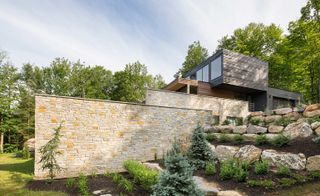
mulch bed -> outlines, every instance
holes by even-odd
[[[278,151],[294,153],[295,154],[302,153],[307,157],[316,155],[320,155],[320,145],[319,145],[312,141],[312,137],[308,137],[306,138],[297,138],[291,141],[290,145],[281,147],[276,147],[270,144],[259,145],[259,146],[254,144],[254,142],[250,142],[246,141],[241,144],[236,144],[232,142],[227,142],[221,143],[223,142],[215,141],[211,142],[211,144],[216,145],[228,145],[237,146],[241,147],[245,145],[254,145],[259,148],[264,150],[267,149],[273,149]]]
[[[103,192],[103,194],[107,194],[118,195],[122,193],[126,195],[138,195],[145,196],[150,195],[150,192],[144,190],[140,187],[135,184],[134,187],[134,191],[131,193],[125,193],[122,189],[117,186],[117,184],[112,181],[111,178],[106,177],[103,175],[97,175],[96,177],[92,177],[88,176],[87,178],[88,188],[91,195],[93,191],[105,189],[106,191]],[[43,180],[30,181],[26,186],[27,189],[35,191],[58,191],[67,193],[69,195],[79,195],[79,191],[76,184],[73,188],[68,188],[66,187],[66,183],[67,179],[58,179],[49,184],[47,181]],[[133,182],[133,180],[129,175],[128,173],[121,173],[121,174],[132,182]]]

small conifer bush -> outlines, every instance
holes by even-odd
[[[267,161],[265,160],[261,161],[260,161],[256,163],[255,164],[255,173],[259,175],[263,175],[268,173],[269,169],[269,165]]]
[[[291,176],[291,172],[289,168],[290,167],[288,167],[284,165],[280,165],[278,168],[277,173],[279,176],[285,177],[289,177]]]
[[[216,169],[215,164],[214,162],[208,162],[206,165],[205,171],[206,175],[214,175],[216,173]]]

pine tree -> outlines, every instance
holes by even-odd
[[[190,164],[195,168],[193,169],[201,169],[205,168],[206,163],[214,160],[213,152],[208,144],[204,134],[203,129],[199,124],[196,129],[194,131],[192,137],[192,142],[188,150],[188,156]]]
[[[181,153],[181,150],[178,142],[175,139],[172,149],[168,152],[165,160],[165,164],[166,170],[160,174],[159,180],[157,184],[153,188],[153,196],[173,196],[171,195],[180,196],[200,196],[204,195],[202,191],[199,190],[194,182],[192,177],[193,173],[192,169],[187,160]]]

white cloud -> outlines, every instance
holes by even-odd
[[[306,1],[276,0],[244,0],[208,1],[202,0],[198,1],[184,0],[172,1],[168,0],[158,1],[136,1],[132,9],[127,1],[107,1],[118,5],[117,9],[110,4],[102,6],[98,5],[93,5],[79,1],[38,1],[34,0],[26,1],[14,1],[0,0],[0,49],[8,51],[13,62],[19,67],[25,62],[30,62],[40,65],[47,65],[56,57],[64,57],[74,60],[80,59],[89,64],[98,64],[114,71],[122,69],[125,64],[139,60],[147,65],[150,72],[154,74],[161,73],[168,83],[172,78],[173,74],[177,71],[184,59],[188,45],[195,40],[200,40],[203,45],[208,48],[211,53],[217,45],[217,40],[224,35],[232,33],[235,28],[243,27],[250,22],[258,22],[279,24],[285,29],[289,21],[299,18],[299,11]],[[105,2],[94,1],[92,2],[104,4]]]

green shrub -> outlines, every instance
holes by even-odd
[[[149,169],[139,162],[132,160],[128,160],[124,162],[124,167],[133,178],[135,182],[139,183],[143,189],[144,188],[146,190],[151,190],[151,187],[157,183],[158,172],[154,170]]]
[[[113,182],[115,182],[118,186],[120,188],[124,190],[125,192],[130,193],[132,192],[134,187],[132,182],[131,182],[120,174],[116,173],[105,173],[105,176],[111,178]]]
[[[78,184],[79,194],[83,196],[88,196],[90,195],[87,183],[87,177],[82,174],[81,173],[78,180]]]
[[[276,136],[271,142],[271,144],[277,147],[281,147],[289,145],[291,142],[291,138],[288,136],[282,135],[284,134],[280,134]]]
[[[239,182],[245,182],[247,179],[249,174],[248,171],[244,170],[241,166],[240,164],[236,169],[235,171],[234,178]]]
[[[177,141],[175,141],[172,148],[168,153],[167,157],[165,159],[165,166],[166,170],[165,170],[160,174],[158,183],[153,187],[153,196],[180,195],[189,195],[200,196],[204,195],[202,191],[199,190],[193,180],[192,175],[193,177],[193,172],[192,168],[188,162],[188,161],[182,154],[180,149],[178,148]]]
[[[232,122],[228,119],[227,119],[223,121],[222,124],[223,125],[230,125],[231,123]]]
[[[236,134],[233,138],[233,142],[236,144],[242,144],[244,141],[244,136],[240,135],[241,134]]]
[[[243,125],[243,118],[236,118],[235,122],[236,120],[236,126],[240,126]]]
[[[290,167],[288,167],[284,165],[280,165],[278,168],[277,173],[279,176],[287,177],[291,176],[291,172],[289,168]]]
[[[263,161],[256,162],[255,165],[255,173],[259,175],[263,175],[268,173],[269,169],[269,165],[267,161],[263,160]]]
[[[96,172],[92,172],[91,175],[92,178],[96,178],[97,177],[97,173]]]
[[[308,118],[307,121],[310,125],[311,124],[315,122],[320,122],[320,116],[315,116],[317,117]]]
[[[267,189],[273,189],[274,187],[274,182],[271,180],[248,180],[247,183],[250,187],[263,187]]]
[[[239,163],[240,166],[243,170],[248,171],[249,171],[250,167],[250,163],[246,161],[242,161],[240,162]]]
[[[250,117],[249,123],[253,125],[263,125],[263,121],[259,118],[252,117],[251,119]]]
[[[279,181],[279,182],[281,185],[282,186],[286,187],[294,185],[297,181],[295,179],[285,178],[281,178]]]
[[[205,171],[206,175],[214,175],[216,173],[216,169],[215,164],[214,162],[209,162],[206,164]]]
[[[268,143],[269,142],[265,134],[261,134],[263,135],[257,135],[255,140],[255,144],[258,145],[263,145]]]
[[[282,117],[278,119],[275,121],[275,122],[276,125],[280,126],[284,126],[285,127],[289,125],[289,124],[293,122],[290,118]]]
[[[22,151],[22,157],[25,159],[29,159],[30,158],[30,154],[28,146],[26,145]]]
[[[309,172],[311,173],[309,174],[312,179],[318,179],[319,181],[320,177],[320,171],[311,171],[313,172]]]
[[[232,179],[235,174],[236,170],[236,162],[232,159],[228,160],[222,162],[220,167],[220,171],[219,175],[222,180],[227,180]]]
[[[13,153],[18,151],[18,146],[15,144],[10,144],[6,143],[6,145],[5,143],[3,147],[4,149],[4,153]]]
[[[209,133],[206,135],[206,140],[210,142],[215,141],[217,140],[217,136],[215,134]]]
[[[18,158],[23,158],[24,155],[22,150],[18,150],[20,151],[15,152],[15,157]]]
[[[320,145],[320,136],[313,138],[312,141],[319,145]]]
[[[204,169],[206,165],[206,163],[214,160],[213,152],[212,151],[204,135],[203,129],[199,124],[196,129],[193,132],[191,140],[191,144],[188,150],[187,156],[190,164],[195,168],[193,169]]]
[[[232,141],[232,138],[226,134],[224,133],[222,133],[219,138],[219,142],[224,143],[226,143]]]
[[[298,174],[294,173],[292,173],[291,176],[292,178],[296,180],[296,181],[300,183],[305,182],[308,180],[310,180],[310,178],[303,175]]]
[[[68,178],[65,185],[67,185],[65,186],[69,189],[75,186],[76,182],[76,179],[74,178]]]

